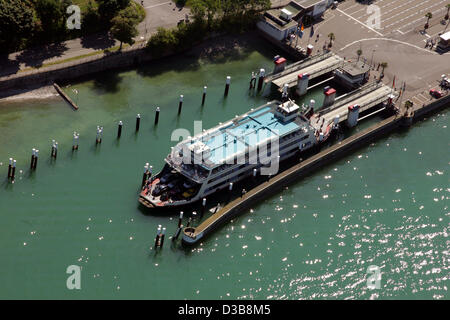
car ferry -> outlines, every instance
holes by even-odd
[[[139,197],[139,202],[149,208],[174,208],[186,206],[229,187],[230,183],[235,183],[252,175],[260,174],[275,175],[278,167],[279,163],[299,153],[307,150],[317,145],[328,137],[334,125],[333,123],[312,124],[297,104],[290,100],[285,102],[273,101],[234,118],[227,122],[188,138],[177,144],[165,159],[166,163],[161,172],[150,178],[145,182]]]

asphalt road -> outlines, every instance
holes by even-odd
[[[362,58],[376,66],[382,62],[388,62],[388,67],[385,72],[384,82],[392,86],[395,76],[395,86],[398,90],[404,81],[406,84],[406,97],[413,98],[415,103],[423,103],[430,99],[428,92],[430,88],[437,88],[441,74],[450,74],[450,51],[442,55],[425,47],[427,39],[436,39],[440,33],[450,30],[450,26],[440,24],[446,12],[445,6],[449,0],[380,0],[372,1],[380,10],[379,26],[375,26],[368,19],[372,14],[367,3],[361,3],[355,0],[348,0],[340,3],[337,8],[327,10],[322,21],[315,24],[315,32],[312,38],[309,38],[310,29],[305,30],[303,38],[298,40],[298,45],[305,48],[308,43],[314,45],[314,52],[322,50],[323,45],[329,42],[327,35],[332,32],[336,38],[333,44],[332,50],[346,59],[357,59],[356,51],[360,48],[363,52]],[[430,21],[430,27],[426,33],[422,33],[426,20],[425,16],[426,12],[433,12],[433,17]],[[318,40],[316,34],[320,34]]]
[[[56,63],[59,61],[91,54],[96,51],[106,49],[120,44],[105,33],[102,34],[92,35],[82,38],[75,39],[56,44],[38,47],[20,52],[13,53],[6,56],[0,56],[0,77],[16,74],[19,70],[23,71],[32,68],[40,67],[45,64]],[[135,40],[139,43],[135,45],[142,45],[142,40],[147,39],[156,31],[158,27],[175,27],[180,19],[184,19],[189,12],[189,9],[177,7],[173,1],[163,0],[144,0],[143,5],[147,13],[146,18],[138,27],[139,34]],[[141,0],[133,0],[140,4]]]

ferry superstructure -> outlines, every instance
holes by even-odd
[[[311,123],[301,112],[301,108],[291,100],[285,102],[273,101],[254,109],[227,122],[188,138],[182,141],[175,146],[165,160],[166,164],[160,173],[149,179],[145,184],[139,196],[140,203],[149,208],[168,208],[188,205],[219,191],[228,188],[231,183],[235,183],[253,174],[277,174],[269,170],[278,170],[278,164],[298,153],[308,150],[327,138],[334,124],[323,123],[319,126]]]

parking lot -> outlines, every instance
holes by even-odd
[[[379,20],[380,24],[379,28],[372,28],[379,32],[379,36],[388,36],[394,33],[405,34],[409,32],[422,30],[427,20],[425,16],[426,12],[430,12],[434,15],[430,22],[430,29],[427,33],[440,32],[446,27],[439,23],[444,17],[447,11],[445,6],[449,3],[448,0],[379,0],[372,1],[372,5],[377,6],[381,15]],[[363,2],[351,1],[345,1],[338,5],[338,11],[348,16],[350,22],[352,20],[371,26],[369,21],[374,12],[369,9],[369,5]]]

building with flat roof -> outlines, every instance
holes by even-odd
[[[345,87],[352,89],[357,87],[363,84],[368,81],[370,69],[370,65],[361,60],[356,62],[344,62],[343,66],[335,70],[335,81],[339,83]]]
[[[298,5],[306,15],[312,16],[314,18],[320,17],[325,11],[332,3],[334,1],[330,0],[295,0]]]
[[[267,35],[276,40],[281,41],[285,40],[290,34],[296,31],[298,24],[298,20],[302,13],[302,8],[295,1],[291,1],[288,5],[283,8],[273,9],[266,11],[264,15],[261,19],[257,24],[258,28]]]

